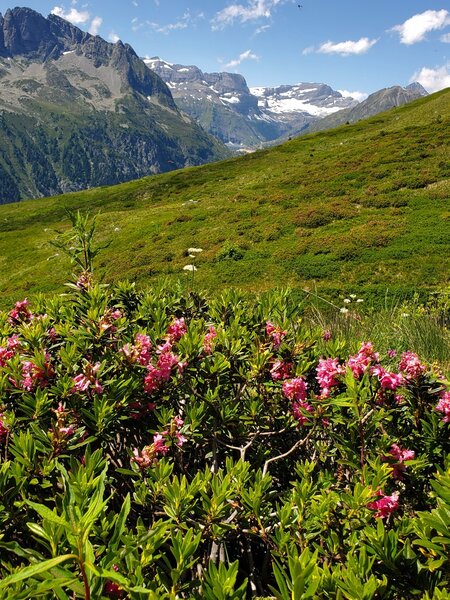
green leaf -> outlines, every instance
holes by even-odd
[[[67,554],[62,556],[56,557],[39,563],[33,564],[5,578],[0,581],[0,591],[5,589],[9,585],[19,582],[49,570],[63,562],[73,559],[77,559],[77,556],[73,554]]]
[[[62,517],[57,514],[46,506],[41,504],[36,503],[26,499],[26,503],[38,513],[42,518],[61,526],[68,528],[70,528],[70,524]]]
[[[110,541],[110,546],[116,546],[120,539],[125,529],[126,520],[130,511],[131,504],[130,495],[131,494],[127,494],[116,522],[113,535]]]

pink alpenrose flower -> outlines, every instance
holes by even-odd
[[[368,503],[367,506],[369,509],[377,511],[374,516],[377,518],[385,518],[398,509],[399,503],[398,501],[399,497],[399,493],[395,492],[390,496],[385,495],[381,490],[378,490],[376,495],[380,497],[379,499],[373,502]]]

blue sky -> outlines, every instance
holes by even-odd
[[[450,86],[450,8],[445,1],[393,0],[364,1],[358,0],[85,0],[29,0],[23,4],[46,15],[53,12],[71,21],[84,30],[97,34],[110,41],[119,39],[130,44],[140,56],[159,56],[170,62],[196,65],[206,72],[229,70],[243,74],[250,86],[268,86],[301,82],[324,82],[336,89],[365,94],[396,84],[405,85],[416,79],[430,92]],[[16,5],[0,0],[0,13]]]

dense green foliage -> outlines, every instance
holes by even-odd
[[[448,241],[449,151],[447,140],[450,91],[446,90],[358,124],[300,138],[275,148],[228,161],[152,177],[112,187],[0,207],[0,285],[4,302],[12,302],[17,295],[58,289],[64,278],[64,266],[50,259],[49,241],[54,237],[53,229],[66,227],[65,207],[99,210],[98,228],[103,239],[113,238],[98,271],[109,282],[122,277],[145,283],[165,278],[172,283],[180,278],[187,263],[186,248],[193,246],[204,248],[197,261],[196,286],[212,289],[233,285],[260,290],[278,285],[305,286],[331,292],[347,288],[348,292],[377,294],[377,290],[406,291],[432,288],[448,282]],[[237,250],[240,260],[220,260],[231,246]]]
[[[0,313],[0,598],[97,599],[240,599],[258,597],[282,599],[447,599],[450,582],[450,474],[449,451],[450,395],[447,366],[422,362],[414,352],[374,347],[370,341],[309,325],[302,317],[306,309],[285,292],[270,292],[257,297],[229,290],[210,298],[175,287],[137,291],[134,284],[121,283],[108,287],[93,283],[93,261],[104,247],[94,244],[95,223],[79,213],[70,214],[74,227],[56,240],[55,245],[68,254],[78,275],[66,295],[17,302],[11,310]],[[444,296],[434,308],[441,317],[441,335],[447,335],[448,305]],[[340,314],[359,322],[357,297],[350,297]]]

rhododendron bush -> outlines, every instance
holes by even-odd
[[[230,290],[211,298],[176,288],[139,292],[130,284],[99,286],[89,272],[83,271],[68,295],[21,301],[0,315],[0,598],[164,598],[282,598],[345,598],[355,600],[377,598],[446,598],[450,580],[450,437],[450,392],[446,375],[411,352],[381,352],[368,340],[340,341],[330,332],[308,327],[287,293],[273,292],[255,298]]]
[[[6,598],[243,598],[247,597],[308,598],[402,598],[437,593],[447,587],[450,576],[450,472],[445,460],[449,445],[449,390],[443,373],[436,373],[413,352],[383,355],[366,339],[350,347],[319,330],[307,329],[287,295],[276,292],[252,299],[231,290],[209,300],[195,293],[161,290],[138,292],[129,283],[107,288],[90,283],[75,287],[70,294],[30,303],[24,299],[0,316],[0,439],[1,594]]]

